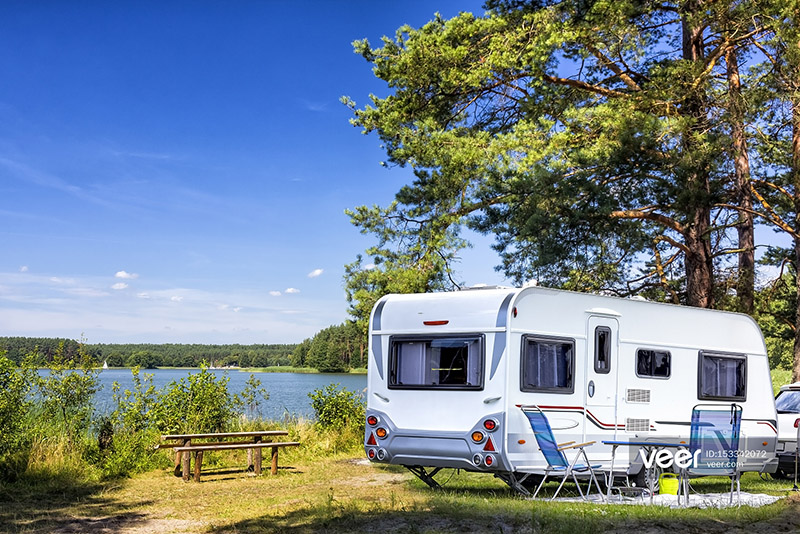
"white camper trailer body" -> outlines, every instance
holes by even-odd
[[[376,304],[371,317],[365,450],[370,460],[407,466],[432,486],[436,484],[425,469],[454,468],[491,472],[512,483],[522,474],[540,472],[546,465],[521,406],[536,405],[545,412],[559,441],[597,442],[587,449],[590,461],[610,467],[612,451],[602,440],[626,440],[688,443],[692,409],[696,404],[742,405],[739,469],[770,472],[775,470],[776,417],[765,345],[759,327],[746,315],[533,287],[519,289],[491,288],[429,294],[387,295]],[[642,470],[642,459],[637,450],[617,451],[614,466],[634,475]]]

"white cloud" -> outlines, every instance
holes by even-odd
[[[318,277],[323,274],[324,270],[320,268],[319,268],[310,272],[307,276],[310,278],[314,278]]]
[[[238,313],[243,308],[239,307],[235,307],[234,306],[233,311]]]
[[[150,295],[148,293],[144,292],[137,294],[137,297],[143,299],[150,299]]]
[[[125,289],[129,287],[127,283],[121,282],[111,285],[112,289],[118,290],[122,290]]]
[[[118,271],[115,275],[116,278],[127,279],[134,279],[138,278],[139,275],[135,273],[129,273],[123,270],[122,271]]]
[[[183,298],[182,296],[172,296],[170,299],[171,301],[176,302],[180,302],[184,299]]]
[[[279,291],[273,290],[274,291],[269,291],[269,295],[276,297],[280,296],[283,294]]]
[[[285,289],[285,293],[290,294],[295,294],[300,293],[300,290],[292,287]]]
[[[19,272],[24,273],[28,272],[29,271],[29,267],[25,265],[21,266],[20,265]]]

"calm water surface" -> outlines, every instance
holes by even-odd
[[[228,390],[232,394],[241,392],[252,373],[261,381],[261,387],[265,388],[269,394],[269,399],[262,401],[259,411],[260,415],[268,419],[281,420],[288,415],[309,418],[314,417],[308,393],[332,383],[337,383],[351,391],[362,392],[366,387],[366,375],[350,374],[311,374],[247,372],[236,370],[209,370],[220,376],[229,377]],[[113,410],[112,392],[112,384],[117,381],[123,390],[133,388],[132,375],[130,369],[104,369],[98,375],[102,389],[96,394],[95,401],[96,409],[101,412],[109,412]],[[197,369],[174,369],[141,371],[140,377],[152,373],[154,385],[157,389],[201,370]]]

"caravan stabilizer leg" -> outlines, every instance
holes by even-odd
[[[408,470],[415,474],[418,478],[424,482],[433,489],[441,489],[442,487],[432,478],[443,468],[439,467],[428,473],[424,467],[420,466],[406,466]]]
[[[514,473],[510,472],[508,473],[495,473],[496,477],[502,480],[518,493],[526,497],[531,495],[529,490],[522,484],[530,475],[530,473],[526,473],[518,478]]]

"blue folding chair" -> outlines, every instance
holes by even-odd
[[[740,473],[738,469],[738,452],[742,413],[742,407],[736,404],[724,405],[695,405],[692,411],[689,450],[693,457],[691,466],[681,470],[679,504],[681,495],[685,496],[685,505],[689,503],[689,479],[693,477],[706,476],[728,476],[731,480],[729,505],[733,503],[734,488],[738,499],[740,499]]]
[[[594,483],[599,495],[605,500],[594,470],[599,469],[600,465],[591,465],[584,447],[594,444],[594,441],[577,444],[573,441],[561,444],[557,444],[546,416],[537,406],[523,406],[522,410],[528,418],[535,437],[548,465],[544,471],[544,476],[533,495],[534,499],[550,475],[561,475],[561,482],[550,500],[554,500],[569,477],[574,481],[582,498],[586,499],[591,492],[592,483]],[[578,478],[588,478],[589,480],[586,495],[582,490]],[[568,450],[577,450],[573,460],[569,461],[563,452]],[[578,463],[582,457],[584,463]]]

